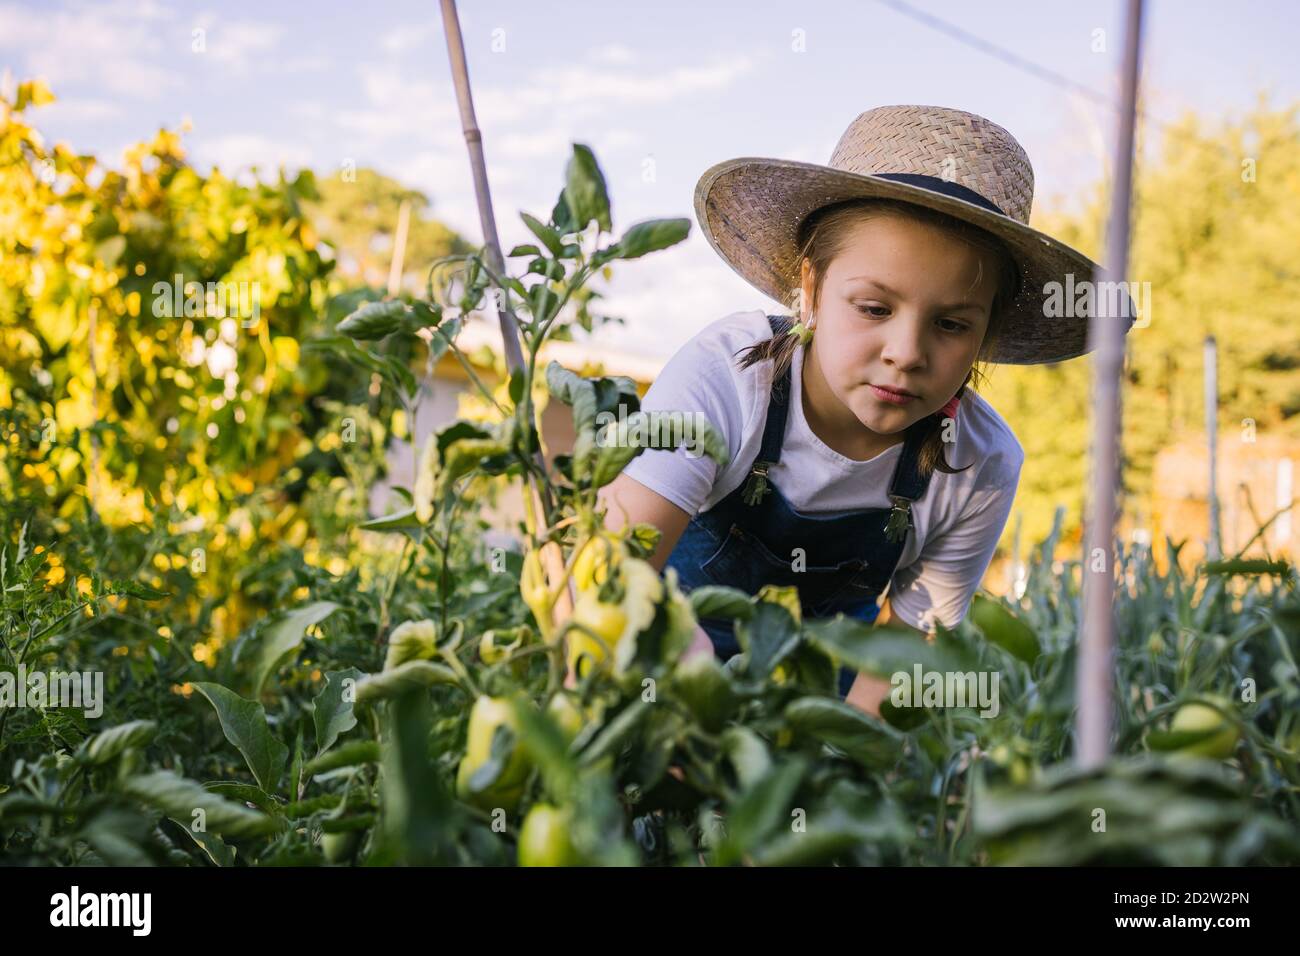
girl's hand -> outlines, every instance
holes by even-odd
[[[880,718],[880,704],[889,694],[893,685],[888,681],[859,671],[844,701],[873,717]]]
[[[685,661],[692,658],[698,654],[714,655],[714,646],[707,632],[697,623],[695,629],[693,640],[691,644],[683,654],[681,660]]]

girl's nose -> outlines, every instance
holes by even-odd
[[[882,359],[902,370],[910,370],[923,366],[925,353],[924,333],[921,326],[921,322],[914,318],[908,318],[900,315],[884,332],[885,340],[882,350]]]

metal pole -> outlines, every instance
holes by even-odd
[[[1086,526],[1088,545],[1085,552],[1083,614],[1077,675],[1076,760],[1085,769],[1104,763],[1108,755],[1113,699],[1112,651],[1115,629],[1113,610],[1114,591],[1113,546],[1118,478],[1118,451],[1121,422],[1120,383],[1124,352],[1124,335],[1119,316],[1106,315],[1103,307],[1089,324],[1088,343],[1093,355],[1093,452],[1091,517]],[[1104,274],[1107,281],[1123,282],[1127,274],[1136,108],[1143,0],[1127,0],[1122,84],[1111,202],[1106,241]],[[1104,570],[1095,571],[1092,557],[1101,551]],[[1093,302],[1115,301],[1098,293]]]
[[[1205,417],[1205,426],[1208,443],[1208,527],[1207,560],[1216,560],[1222,556],[1219,513],[1219,502],[1217,494],[1217,423],[1218,411],[1217,388],[1217,350],[1215,337],[1211,335],[1204,339],[1204,372],[1203,376]]]

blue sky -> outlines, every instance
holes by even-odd
[[[516,210],[549,213],[573,141],[592,146],[610,183],[616,231],[648,217],[690,216],[695,182],[708,166],[734,156],[766,156],[825,163],[844,128],[864,109],[891,103],[933,103],[978,112],[1008,128],[1026,147],[1036,170],[1035,209],[1070,205],[1101,175],[1115,116],[1101,104],[916,21],[889,3],[774,0],[656,3],[499,0],[461,0],[460,14],[502,242],[508,246],[527,237]],[[298,3],[29,0],[0,3],[0,66],[17,78],[45,76],[61,101],[34,114],[46,135],[115,162],[124,146],[188,118],[193,127],[184,139],[196,164],[233,172],[249,164],[307,166],[328,175],[348,161],[377,168],[429,193],[437,215],[476,241],[480,235],[469,167],[452,89],[438,3],[433,0]],[[1300,62],[1292,50],[1300,21],[1294,3],[1155,2],[1147,4],[1143,88],[1147,110],[1166,121],[1189,109],[1213,117],[1243,113],[1264,93],[1274,106],[1297,102]],[[609,341],[666,358],[702,325],[736,309],[777,308],[717,258],[695,226],[683,245],[623,267],[606,289],[606,311],[627,317],[628,328],[606,330]],[[913,0],[910,5],[1103,95],[1114,95],[1121,40],[1119,2]],[[1105,51],[1093,52],[1097,29],[1105,32]],[[194,30],[203,30],[204,50],[194,51]]]

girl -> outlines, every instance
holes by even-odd
[[[1084,256],[1027,226],[1034,180],[1027,155],[1006,130],[976,115],[939,107],[895,106],[865,111],[847,128],[826,167],[771,159],[737,159],[715,165],[702,176],[695,193],[696,215],[713,248],[745,279],[772,298],[789,304],[797,320],[748,310],[712,322],[670,358],[642,401],[642,409],[701,413],[726,438],[731,462],[724,468],[689,448],[641,454],[601,493],[607,527],[647,521],[663,533],[652,564],[675,567],[682,589],[717,583],[756,593],[764,584],[796,585],[805,619],[844,614],[875,622],[886,587],[889,619],[926,634],[937,619],[952,629],[961,621],[994,553],[1014,499],[1024,454],[1009,426],[971,387],[980,363],[1034,364],[1060,361],[1086,352],[1087,321],[1042,308],[1047,293],[1070,273],[1089,281],[1097,267]],[[853,705],[876,716],[890,683],[842,668],[838,690]],[[739,651],[731,622],[703,619],[691,652],[711,649],[723,661]]]

